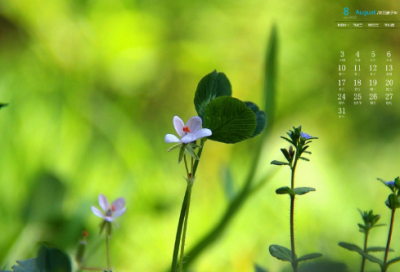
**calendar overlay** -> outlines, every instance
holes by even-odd
[[[337,96],[338,108],[337,113],[339,118],[345,118],[347,110],[359,107],[375,107],[379,104],[389,107],[393,106],[393,98],[395,94],[393,92],[393,87],[399,77],[393,74],[398,71],[400,67],[395,67],[394,62],[394,50],[378,51],[371,50],[362,52],[358,51],[349,52],[339,51],[339,62],[337,66],[338,76],[338,91]]]

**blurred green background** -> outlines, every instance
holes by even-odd
[[[233,96],[262,105],[264,62],[270,31],[274,22],[278,32],[276,119],[270,135],[265,142],[259,176],[275,170],[269,161],[283,158],[279,149],[288,145],[280,137],[294,126],[303,125],[303,131],[320,138],[311,145],[311,163],[301,163],[297,173],[297,186],[314,186],[318,191],[299,198],[296,209],[297,250],[300,255],[320,251],[326,260],[345,262],[351,272],[359,268],[360,257],[337,246],[339,240],[361,245],[363,237],[356,224],[362,222],[356,208],[382,213],[381,223],[389,223],[390,211],[383,204],[390,191],[375,180],[378,176],[388,181],[399,175],[400,117],[400,98],[397,77],[393,89],[394,107],[386,106],[381,98],[376,106],[351,107],[349,99],[345,120],[337,117],[337,105],[339,52],[385,52],[392,49],[395,74],[400,70],[400,30],[337,30],[333,21],[343,18],[343,7],[400,11],[396,1],[338,1],[247,1],[63,0],[0,0],[0,101],[10,105],[0,111],[0,231],[0,268],[9,268],[15,260],[34,257],[39,241],[46,241],[73,255],[83,230],[89,230],[87,265],[105,266],[104,239],[97,236],[99,219],[91,213],[90,205],[98,205],[97,198],[101,192],[111,200],[125,196],[127,213],[116,220],[121,228],[115,229],[111,242],[111,261],[116,271],[164,271],[170,264],[181,202],[185,191],[184,166],[177,164],[177,152],[167,153],[163,135],[174,132],[172,118],[177,115],[186,120],[195,115],[193,100],[198,81],[214,69],[226,73],[233,87]],[[255,262],[275,272],[290,266],[271,257],[267,249],[270,244],[289,245],[289,202],[287,197],[275,195],[275,189],[289,184],[290,170],[283,167],[265,186],[250,198],[219,241],[206,250],[194,264],[193,269],[198,272],[228,271],[250,272]],[[186,248],[190,249],[217,221],[228,204],[222,183],[223,169],[229,167],[232,172],[236,189],[240,187],[249,168],[256,139],[234,145],[229,145],[208,141],[203,153],[193,194]],[[370,245],[382,246],[386,243],[387,226],[372,231]],[[392,248],[400,252],[400,219],[396,218]],[[377,267],[367,263],[367,271],[375,271]],[[399,265],[395,265],[388,271],[397,271]]]

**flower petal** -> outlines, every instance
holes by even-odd
[[[195,116],[191,118],[190,118],[187,123],[186,126],[189,127],[191,133],[195,133],[199,130],[201,129],[202,123],[202,119],[200,117],[196,116]]]
[[[93,213],[97,216],[103,218],[104,218],[104,214],[98,209],[96,207],[92,206],[91,208]]]
[[[177,116],[174,116],[173,121],[174,127],[177,133],[180,137],[182,137],[186,134],[183,130],[184,124],[183,120]]]
[[[308,139],[312,138],[312,136],[306,133],[302,132],[301,133],[301,137],[302,137],[307,140]]]
[[[124,207],[125,203],[125,199],[121,197],[121,198],[116,199],[112,204],[112,207],[113,205],[115,210],[114,211],[116,212],[120,210]]]
[[[114,221],[114,218],[111,216],[104,216],[104,220],[110,222]]]
[[[115,211],[112,216],[115,218],[116,217],[120,216],[125,213],[126,209],[126,207],[121,208],[123,209],[117,210],[116,209],[116,213]]]
[[[99,197],[99,204],[102,209],[103,209],[106,213],[109,208],[109,203],[106,197],[102,194],[100,194]]]
[[[181,140],[179,138],[172,134],[166,134],[165,137],[165,142],[168,143],[181,142]]]
[[[204,128],[200,130],[195,133],[196,140],[197,139],[198,139],[211,136],[212,135],[212,131],[210,129]]]

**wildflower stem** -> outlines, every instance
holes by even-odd
[[[107,270],[110,271],[111,271],[110,268],[110,264],[109,249],[109,236],[108,232],[104,233],[106,234],[106,247],[107,263]]]
[[[368,241],[369,229],[365,231],[364,246],[364,252],[367,253],[367,247]],[[363,255],[362,259],[361,268],[360,272],[364,272],[366,259],[365,258]]]
[[[294,211],[295,195],[291,195],[290,212],[290,229],[291,247],[292,257],[293,263],[292,261],[293,272],[297,272],[297,269],[298,263],[293,261],[296,260],[295,246],[294,227]],[[291,180],[291,189],[293,190],[296,188],[294,187],[295,181],[295,172],[297,164],[297,151],[296,153],[296,157],[294,163],[292,167]]]
[[[183,270],[183,266],[184,252],[186,237],[187,226],[188,222],[190,205],[191,199],[191,194],[192,184],[189,180],[187,190],[188,192],[186,210],[186,214],[184,222],[183,232],[182,236],[181,249],[180,255],[179,272],[182,272]]]
[[[186,153],[184,156],[185,169],[186,169],[187,176],[189,176],[189,172],[187,164],[187,162]]]
[[[390,225],[387,242],[384,259],[384,264],[382,268],[382,272],[384,272],[387,270],[386,263],[387,265],[388,254],[389,252],[391,239],[393,230],[394,222],[395,213],[396,209],[394,208],[393,207],[392,212]]]

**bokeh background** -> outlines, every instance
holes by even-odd
[[[172,118],[177,115],[186,120],[195,115],[193,100],[198,81],[214,69],[224,72],[231,81],[234,97],[255,102],[263,108],[264,61],[271,28],[275,24],[278,32],[277,77],[274,125],[265,141],[258,176],[275,171],[276,167],[269,164],[272,159],[283,159],[279,149],[288,145],[279,137],[294,126],[302,125],[304,131],[320,138],[312,143],[311,163],[300,163],[297,175],[297,186],[313,186],[318,191],[298,198],[296,213],[297,250],[300,255],[320,251],[326,260],[344,262],[352,272],[359,269],[360,257],[337,246],[339,240],[361,245],[363,237],[357,226],[361,221],[357,208],[382,214],[382,223],[389,223],[390,211],[384,204],[389,191],[377,181],[377,176],[389,181],[399,175],[400,119],[400,95],[396,76],[393,91],[394,106],[386,106],[382,97],[375,106],[348,107],[346,119],[339,119],[337,113],[339,51],[368,53],[373,50],[383,53],[392,49],[395,74],[400,70],[400,30],[337,30],[333,21],[343,19],[343,8],[357,9],[400,10],[396,1],[309,1],[278,1],[76,0],[0,0],[0,101],[10,105],[0,110],[0,268],[9,268],[17,260],[35,256],[39,241],[45,241],[73,255],[83,230],[89,231],[87,265],[105,266],[105,240],[97,235],[99,219],[91,213],[90,205],[98,205],[97,198],[101,192],[111,200],[125,196],[127,212],[116,221],[121,228],[115,229],[111,242],[111,259],[116,271],[165,271],[170,265],[177,223],[185,188],[183,165],[177,165],[178,152],[166,153],[168,146],[163,140],[166,133],[174,133]],[[253,271],[254,262],[274,272],[290,266],[270,256],[268,246],[273,243],[289,246],[289,200],[274,193],[276,188],[289,185],[290,169],[283,168],[247,201],[219,240],[205,251],[191,267],[198,272],[228,271],[239,272]],[[221,217],[229,201],[223,186],[224,169],[230,168],[236,191],[241,186],[250,166],[256,138],[233,146],[208,141],[203,154],[193,194],[186,248],[190,249]],[[384,246],[388,227],[380,227],[372,233],[370,245]],[[392,248],[400,252],[400,218],[396,218]],[[376,271],[377,267],[367,263],[367,271]],[[379,64],[386,60],[377,57]]]

